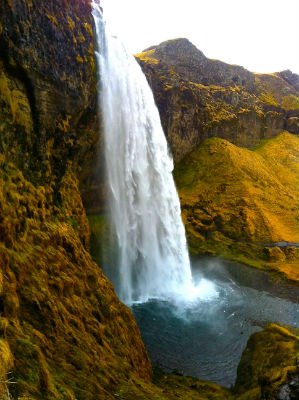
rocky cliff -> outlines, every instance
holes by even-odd
[[[156,102],[160,111],[162,123],[170,144],[175,161],[179,161],[204,140],[210,137],[221,137],[237,145],[248,147],[252,147],[258,144],[261,139],[273,137],[285,129],[293,133],[299,133],[299,98],[298,85],[299,77],[289,71],[269,75],[265,74],[254,74],[241,67],[206,58],[202,52],[186,39],[175,39],[161,44],[136,55],[137,59],[146,75],[153,90]]]
[[[248,390],[258,390],[259,382],[256,374],[252,374],[244,384],[244,371],[247,367],[248,357],[242,362],[239,382],[235,394],[216,385],[194,379],[159,374],[155,385],[150,382],[152,371],[138,328],[130,310],[119,301],[111,285],[89,254],[89,228],[85,208],[93,209],[95,196],[99,200],[99,186],[95,185],[94,162],[98,146],[98,116],[96,110],[96,77],[90,0],[50,0],[46,2],[35,0],[2,0],[0,6],[0,400],[34,400],[143,399],[169,400],[178,398],[195,400],[244,398]],[[297,339],[293,333],[285,334],[288,338],[290,359],[288,365],[291,372],[295,369],[293,353]],[[274,390],[288,390],[289,378],[285,373]],[[258,376],[263,376],[266,368],[260,367]],[[255,351],[249,342],[250,355]]]
[[[79,186],[84,189],[88,186],[88,172],[98,139],[98,116],[96,112],[96,77],[90,1],[64,1],[54,0],[47,2],[15,0],[3,0],[0,5],[0,245],[0,368],[1,396],[8,399],[7,388],[14,399],[111,399],[114,386],[131,379],[150,380],[151,369],[137,326],[129,309],[119,302],[112,287],[89,254],[89,228]]]
[[[80,183],[84,197],[87,201],[93,197],[89,194],[101,189],[96,187],[93,174],[95,155],[98,144],[98,117],[96,111],[96,71],[94,55],[94,44],[90,1],[68,1],[56,0],[43,4],[37,1],[29,1],[7,0],[0,3],[0,81],[2,113],[6,117],[2,119],[0,129],[1,140],[0,147],[2,152],[24,172],[26,178],[34,182],[53,183],[58,187],[67,167],[67,162],[72,161],[77,165],[80,158]]]
[[[211,254],[243,262],[256,267],[273,270],[295,281],[299,281],[298,268],[299,257],[298,246],[299,238],[298,191],[299,177],[298,164],[299,160],[298,145],[299,121],[299,76],[289,71],[272,74],[254,74],[241,67],[209,59],[185,38],[168,41],[144,51],[136,56],[152,87],[161,118],[175,161],[175,175],[180,195],[190,248],[194,254]]]

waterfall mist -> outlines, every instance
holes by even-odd
[[[124,302],[145,301],[151,298],[193,299],[198,290],[193,284],[184,228],[181,218],[180,203],[172,175],[173,162],[168,152],[167,144],[151,89],[138,63],[126,50],[120,40],[109,33],[98,5],[94,4],[93,9],[99,51],[96,53],[100,76],[100,104],[103,122],[104,145],[108,191],[108,199],[110,214],[110,221],[116,248],[117,276],[111,277],[120,297]]]

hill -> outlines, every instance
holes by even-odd
[[[181,199],[183,214],[192,252],[196,254],[204,253],[218,255],[255,266],[278,270],[286,274],[288,278],[299,280],[298,263],[299,249],[291,245],[281,246],[278,242],[299,242],[299,192],[299,138],[284,131],[275,138],[266,140],[259,146],[252,150],[239,147],[223,139],[213,138],[207,140],[178,164],[175,175]]]
[[[207,59],[202,52],[186,39],[175,39],[159,44],[135,56],[145,73],[152,88],[156,102],[160,112],[162,123],[172,151],[175,161],[179,161],[187,154],[199,145],[204,140],[210,137],[221,137],[239,146],[254,147],[263,139],[274,137],[285,129],[294,134],[299,134],[299,94],[298,90],[299,76],[288,71],[284,71],[276,74],[254,74],[239,66],[226,64],[220,61]]]

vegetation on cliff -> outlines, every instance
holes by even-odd
[[[223,139],[216,138],[208,139],[181,162],[177,166],[175,175],[178,188],[191,251],[195,254],[207,254],[216,255],[255,266],[280,271],[290,279],[299,280],[298,270],[299,250],[291,244],[281,248],[274,245],[279,242],[299,242],[299,213],[297,205],[299,201],[298,191],[299,179],[298,161],[299,157],[299,138],[286,132],[274,138],[267,140],[255,149],[251,150],[238,147]]]
[[[238,369],[238,377],[233,392],[238,400],[281,399],[296,399],[299,393],[298,366],[299,344],[298,329],[287,329],[271,323],[265,330],[252,335],[242,356]]]
[[[16,383],[10,385],[11,394],[17,398],[22,395],[34,399],[97,399],[114,398],[109,394],[119,382],[137,377],[150,380],[150,365],[136,324],[131,313],[117,298],[111,285],[91,258],[88,251],[89,229],[78,187],[78,182],[72,172],[71,163],[63,178],[60,190],[61,204],[58,208],[53,202],[53,190],[43,186],[33,186],[14,165],[1,158],[1,189],[0,196],[1,218],[0,224],[1,240],[0,254],[1,276],[0,301],[2,346],[6,355],[1,379],[5,381],[8,372]]]
[[[136,55],[136,59],[140,64],[153,90],[156,102],[160,112],[162,123],[172,151],[175,161],[179,161],[208,137],[221,137],[239,146],[254,147],[263,139],[275,136],[285,129],[293,133],[299,133],[299,112],[298,108],[299,94],[298,90],[299,76],[288,71],[275,74],[254,74],[239,66],[226,64],[220,61],[209,59],[199,50],[186,39],[176,39],[162,43]]]
[[[298,137],[293,134],[299,134],[299,76],[288,71],[274,74],[254,74],[240,67],[208,59],[186,39],[175,39],[153,47],[136,56],[152,87],[162,121],[175,161],[176,178],[181,198],[184,218],[191,251],[196,254],[218,255],[254,266],[275,270],[294,280],[298,280],[298,247],[288,245],[275,247],[276,242],[298,242],[299,237],[298,212]]]
[[[134,379],[150,380],[151,367],[135,321],[129,309],[121,304],[98,265],[93,262],[89,253],[89,228],[81,193],[87,193],[93,181],[90,173],[98,140],[98,116],[96,110],[96,78],[90,1],[67,2],[54,0],[42,5],[36,1],[5,1],[0,4],[0,40],[1,46],[0,71],[0,310],[0,399],[9,399],[7,388],[14,399],[113,399],[113,391],[119,383]]]
[[[250,382],[244,378],[248,357],[241,363],[239,380],[235,394],[212,383],[200,382],[192,378],[170,376],[159,373],[155,378],[155,384],[151,383],[151,367],[135,321],[130,310],[119,301],[112,287],[97,264],[91,258],[89,250],[89,228],[85,209],[94,210],[94,198],[104,198],[98,194],[103,191],[92,172],[98,143],[98,116],[96,110],[96,81],[90,0],[51,0],[46,2],[2,0],[0,4],[0,299],[0,399],[40,400],[109,399],[227,399],[245,396],[246,391],[258,390],[264,381],[260,379],[270,365],[263,362],[248,378]],[[283,334],[275,334],[275,342],[287,339],[288,364],[284,358],[285,347],[272,345],[276,352],[273,369],[279,378],[273,390],[281,390],[295,369],[295,334],[283,330]],[[203,92],[216,97],[226,96],[226,91],[219,88],[216,84],[207,91],[203,83],[191,83],[192,88],[203,88]],[[227,112],[220,104],[210,112],[219,119],[226,118]],[[259,343],[259,335],[253,339],[260,355],[265,347],[267,358],[272,354],[270,348]],[[264,169],[270,168],[262,159],[267,152],[262,148],[255,153]],[[289,177],[289,185],[297,179],[294,165],[294,174]],[[249,343],[249,353],[255,356],[255,347]],[[295,195],[287,187],[285,197]],[[282,361],[282,374],[274,368],[280,368],[280,357]],[[187,101],[190,92],[188,87],[185,96]],[[170,70],[173,78],[177,72]],[[287,209],[290,217],[294,211]],[[151,59],[153,54],[149,53],[147,59]],[[232,92],[239,93],[235,86]],[[186,91],[178,88],[180,94]],[[293,97],[287,104],[293,104]]]

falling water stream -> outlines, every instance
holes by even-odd
[[[249,336],[262,328],[270,321],[299,327],[298,289],[291,299],[272,294],[274,287],[255,288],[257,282],[263,281],[256,271],[253,284],[236,283],[220,262],[216,265],[216,275],[209,269],[203,272],[208,263],[200,264],[200,268],[195,268],[192,275],[183,224],[181,220],[180,205],[172,175],[173,162],[168,152],[167,144],[153,95],[145,77],[135,59],[129,55],[120,40],[109,33],[98,4],[93,2],[93,13],[96,29],[98,50],[96,54],[100,73],[100,104],[103,121],[104,144],[110,218],[116,258],[105,271],[112,281],[121,299],[132,307],[153,362],[158,363],[167,370],[177,369],[185,373],[205,379],[209,379],[226,386],[232,385],[235,379],[237,366]],[[117,265],[117,271],[111,274],[113,264]],[[246,270],[243,275],[247,279],[250,274]],[[242,266],[238,266],[238,272],[242,274]]]
[[[144,74],[133,56],[128,53],[120,40],[109,33],[98,6],[94,4],[93,14],[95,21],[99,51],[97,57],[100,73],[100,101],[103,119],[104,142],[111,226],[117,246],[117,254],[118,276],[111,277],[123,302],[145,301],[151,298],[194,298],[204,283],[197,287],[193,284],[184,228],[181,218],[180,203],[172,175],[173,162],[168,152],[167,142],[162,128],[158,110],[155,104],[152,92]]]

